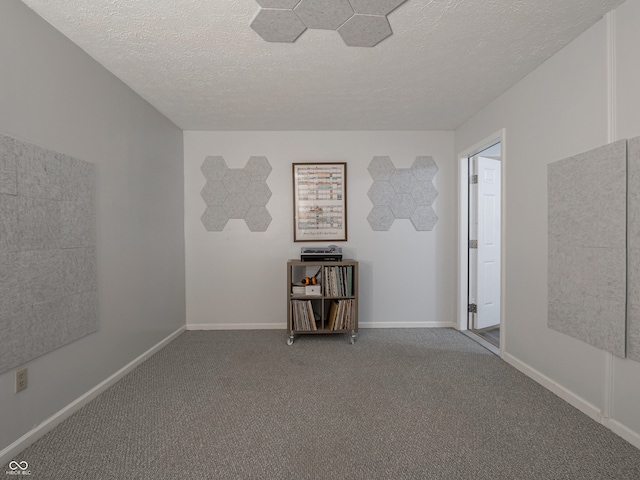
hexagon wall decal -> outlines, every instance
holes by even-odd
[[[272,219],[266,207],[251,206],[249,210],[245,216],[245,221],[247,225],[251,231],[266,231],[268,226]]]
[[[432,181],[436,174],[438,170],[438,168],[433,158],[429,156],[420,156],[422,157],[417,157],[411,167],[411,171],[412,170],[417,180],[422,181]]]
[[[306,29],[334,30],[338,32],[347,46],[360,47],[372,47],[393,34],[387,16],[407,0],[256,0],[261,8],[251,24],[251,28],[267,42],[295,42]]]
[[[256,0],[262,8],[281,9],[293,9],[301,0]]]
[[[212,180],[221,180],[229,169],[225,162],[223,157],[219,156],[209,156],[205,158],[205,159],[200,169],[207,179]]]
[[[350,18],[355,14],[348,0],[301,0],[299,4],[293,10],[308,28],[319,29],[336,30]]]
[[[395,218],[391,210],[388,206],[374,206],[367,218],[367,219],[371,226],[374,231],[388,231],[391,227],[395,219]]]
[[[342,38],[346,45],[354,47],[373,47],[391,35],[392,31],[390,25],[386,16],[382,16],[364,15],[356,14],[338,28],[338,32]]]
[[[263,157],[252,156],[248,161],[244,169],[246,173],[250,175],[252,181],[261,182],[265,182],[271,171],[272,168],[268,161],[266,157],[262,156]]]
[[[391,201],[390,205],[389,205],[393,214],[396,219],[410,219],[417,207],[415,202],[410,194],[397,193]]]
[[[431,231],[434,227],[438,219],[438,217],[432,207],[428,206],[420,206],[416,208],[416,209],[410,219],[412,223],[417,231]]]
[[[399,194],[407,194],[412,192],[417,183],[417,181],[413,173],[410,169],[396,169],[394,173],[391,175],[390,182],[395,192]]]
[[[207,156],[200,168],[207,182],[200,193],[207,207],[201,218],[202,223],[207,231],[223,231],[229,219],[243,219],[247,225],[250,231],[266,231],[272,219],[266,207],[272,193],[266,182],[272,168],[266,157],[251,157],[243,169],[230,169],[222,156]]]
[[[374,156],[368,167],[368,170],[370,174],[375,181],[390,180],[391,176],[396,170],[394,165],[389,156]]]
[[[205,204],[213,206],[218,205],[222,205],[228,194],[228,193],[221,181],[217,180],[213,180],[209,179],[201,191],[201,196],[205,202]]]
[[[418,182],[415,187],[412,189],[411,194],[417,206],[430,206],[435,200],[438,194],[437,190],[431,181]]]
[[[293,43],[307,28],[297,15],[290,9],[261,9],[251,24],[251,28],[265,40],[269,42]]]
[[[406,1],[407,0],[349,0],[356,14],[371,15],[379,15],[386,16]]]
[[[222,231],[226,225],[229,219],[223,208],[220,206],[208,206],[205,211],[201,217],[201,220],[207,231]]]
[[[374,182],[368,192],[368,195],[374,205],[389,205],[394,197],[395,196],[395,192],[390,182],[382,180],[380,181]]]
[[[367,219],[374,231],[384,231],[389,230],[396,219],[409,219],[417,231],[432,231],[439,218],[432,207],[438,193],[433,181],[438,169],[434,159],[429,156],[417,157],[410,168],[396,168],[390,158],[386,156],[375,156],[367,168],[374,181],[367,193],[374,206]]]

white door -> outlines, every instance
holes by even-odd
[[[476,156],[477,188],[473,189],[476,197],[475,201],[476,211],[475,219],[477,224],[474,229],[477,236],[477,250],[471,258],[475,257],[475,283],[475,297],[477,313],[474,317],[474,329],[482,329],[500,325],[500,298],[501,202],[501,162],[493,158]]]

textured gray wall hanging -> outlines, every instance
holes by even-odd
[[[5,136],[0,136],[0,373],[6,371],[98,330],[98,309],[95,248],[95,172],[92,164]]]
[[[307,29],[316,29],[335,30],[339,33],[346,45],[358,47],[373,47],[391,35],[392,31],[386,16],[407,0],[257,0],[258,4],[262,7],[251,24],[251,28],[268,42],[294,42]]]
[[[429,156],[417,157],[410,169],[396,169],[389,156],[375,156],[367,168],[374,181],[367,194],[374,206],[367,219],[374,231],[386,231],[390,229],[395,219],[409,219],[417,231],[431,231],[437,222],[438,218],[432,207],[438,193],[432,181],[437,173],[438,168],[433,158]]]
[[[627,166],[626,141],[623,140],[567,159],[548,164],[548,327],[621,357],[625,357],[626,303],[626,236]]]
[[[628,287],[627,354],[628,358],[640,363],[640,136],[628,141],[628,237],[627,251],[628,257],[628,271],[627,275]]]
[[[222,231],[226,225],[229,219],[244,219],[250,231],[262,232],[266,231],[272,219],[266,207],[272,193],[266,182],[272,168],[266,157],[250,157],[244,169],[230,169],[222,156],[207,156],[200,169],[207,181],[201,192],[202,197],[207,207],[200,219],[207,231]]]

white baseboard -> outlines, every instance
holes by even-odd
[[[186,329],[190,331],[195,330],[263,330],[272,329],[287,330],[287,323],[261,323],[259,324],[187,324]],[[455,324],[451,322],[362,322],[358,324],[360,329],[377,328],[383,329],[402,328],[455,328]]]
[[[190,331],[199,330],[268,330],[275,329],[286,330],[287,326],[285,322],[281,323],[265,323],[253,324],[255,323],[247,324],[187,324],[186,329]]]
[[[5,465],[16,455],[50,431],[80,409],[117,382],[132,370],[172,341],[185,330],[184,325],[168,336],[100,383],[44,421],[25,434],[7,447],[0,451],[0,465]]]
[[[455,324],[452,322],[359,322],[359,328],[364,329],[392,329],[396,328],[400,329],[411,328],[454,328]]]
[[[634,446],[640,450],[640,434],[630,429],[624,425],[613,419],[609,418],[603,418],[602,424]]]
[[[635,447],[640,449],[640,433],[634,431],[614,419],[605,417],[599,409],[595,406],[541,373],[507,353],[503,353],[503,359],[508,363],[546,388],[582,412],[594,420],[598,422],[628,442]]]
[[[585,400],[527,364],[519,360],[506,352],[503,352],[503,360],[547,389],[597,422],[602,423],[602,413],[596,406]]]

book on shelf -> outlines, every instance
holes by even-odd
[[[300,285],[296,284],[293,284],[291,288],[291,293],[295,295],[305,295],[306,291],[306,286],[301,284]]]
[[[354,311],[355,307],[355,299],[342,299],[340,300],[331,300],[329,311],[326,321],[327,329],[332,331],[343,330],[349,330],[355,328],[355,315]]]
[[[326,295],[332,297],[338,297],[353,296],[353,266],[325,266],[323,270],[323,282]]]
[[[317,331],[317,325],[315,317],[315,314],[311,300],[291,300],[291,307],[292,329],[300,331]]]
[[[338,303],[337,301],[333,300],[331,302],[327,322],[327,326],[328,330],[334,330],[335,328],[335,323],[337,315]]]

